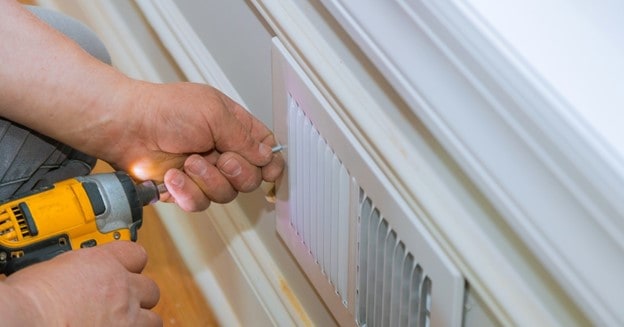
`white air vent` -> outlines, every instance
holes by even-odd
[[[407,205],[342,121],[277,40],[275,40],[273,55],[274,129],[279,142],[287,148],[283,153],[287,161],[287,173],[278,185],[276,207],[278,232],[340,325],[381,326],[461,326],[464,279],[422,225],[416,213]]]

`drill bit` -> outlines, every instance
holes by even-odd
[[[157,185],[157,189],[160,194],[166,193],[167,192],[167,188],[165,184],[163,183]],[[280,152],[285,148],[283,145],[279,144],[273,147],[272,148],[272,153],[275,153]]]
[[[167,191],[167,189],[164,183],[162,183],[157,185],[157,189],[160,194],[166,193]]]

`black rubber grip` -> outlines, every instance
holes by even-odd
[[[95,216],[101,215],[105,212],[106,208],[105,204],[98,187],[96,183],[92,182],[83,182],[82,185],[90,200],[93,210]]]

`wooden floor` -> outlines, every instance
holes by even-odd
[[[155,280],[160,287],[161,295],[160,301],[154,310],[162,317],[165,326],[218,326],[210,308],[199,291],[196,284],[175,248],[171,239],[153,208],[149,206],[144,208],[144,218],[143,225],[139,231],[139,237],[138,242],[144,246],[150,259],[143,273]]]
[[[160,288],[161,295],[160,302],[153,310],[161,316],[165,326],[218,326],[211,309],[203,297],[189,271],[186,267],[165,228],[153,207],[148,206],[144,208],[143,224],[138,233],[138,243],[144,246],[148,254],[148,263],[143,273],[156,281]],[[94,173],[110,171],[111,167],[101,162],[94,169]]]

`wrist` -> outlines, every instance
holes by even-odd
[[[122,84],[116,84],[116,89],[113,93],[115,98],[108,99],[102,106],[103,114],[95,118],[94,122],[89,129],[80,133],[88,136],[84,145],[75,145],[78,149],[115,165],[125,163],[126,159],[133,155],[138,145],[142,140],[137,138],[143,128],[145,120],[150,119],[149,107],[158,85],[142,81],[128,79]]]
[[[111,162],[117,161],[118,153],[125,153],[128,149],[126,145],[132,131],[143,116],[141,103],[143,90],[148,83],[130,79],[125,77],[113,84],[95,100],[91,107],[87,108],[75,129],[70,129],[70,132],[63,136],[65,143],[95,157]]]

